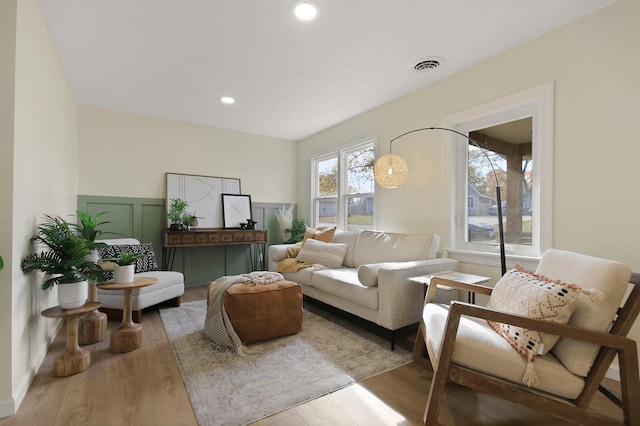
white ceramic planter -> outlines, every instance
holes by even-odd
[[[132,264],[130,265],[126,265],[122,266],[118,265],[114,268],[113,273],[113,281],[117,283],[128,283],[133,282],[134,278],[135,266],[136,265]]]
[[[92,249],[89,255],[86,259],[88,262],[97,263],[100,258],[100,256],[98,250],[99,249]]]
[[[58,302],[61,308],[66,309],[73,309],[81,307],[86,303],[88,296],[88,282],[85,281],[73,283],[61,284],[58,285]]]

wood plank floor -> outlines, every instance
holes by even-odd
[[[143,347],[125,354],[110,354],[108,340],[84,347],[92,352],[92,365],[84,372],[65,379],[51,376],[54,357],[65,349],[65,328],[55,340],[16,415],[0,420],[1,426],[22,425],[198,425],[159,315],[156,310],[143,313]],[[401,367],[254,423],[255,426],[322,425],[421,425],[429,383],[429,372],[412,363]],[[562,425],[566,423],[512,404],[456,386],[448,386],[440,419],[444,425]],[[598,396],[592,405],[595,411],[620,418],[619,410],[604,397]],[[182,302],[204,299],[207,287],[188,287]],[[110,321],[109,329],[115,328],[120,324]]]

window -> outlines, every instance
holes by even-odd
[[[553,124],[553,86],[549,84],[495,101],[449,117],[447,125],[467,135],[477,143],[478,148],[461,136],[453,136],[453,166],[456,173],[453,184],[455,219],[453,229],[454,250],[461,250],[470,253],[498,253],[498,208],[502,211],[507,256],[539,257],[551,242]],[[501,188],[501,206],[496,205],[496,181]]]
[[[371,138],[312,159],[312,181],[314,188],[312,188],[313,200],[312,212],[314,213],[313,226],[336,226],[340,229],[372,229],[374,225],[374,182],[373,167],[375,160],[375,141]]]

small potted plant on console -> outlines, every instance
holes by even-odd
[[[180,198],[172,198],[169,203],[169,208],[167,214],[167,218],[171,221],[170,228],[171,231],[179,231],[183,230],[183,221],[188,203]]]

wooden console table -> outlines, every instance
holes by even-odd
[[[264,250],[267,239],[267,230],[261,230],[219,229],[204,229],[202,230],[180,231],[171,231],[165,230],[163,240],[163,269],[168,270],[172,269],[175,256],[175,249],[182,247],[201,247],[218,246],[241,245],[256,245],[258,252],[256,255],[256,259],[259,269],[264,270]],[[252,268],[255,264],[250,250]]]

